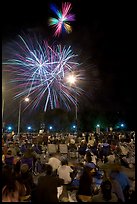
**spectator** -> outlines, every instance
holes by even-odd
[[[86,152],[87,146],[87,144],[85,140],[82,140],[80,146],[78,150],[79,154],[84,156]]]
[[[48,164],[52,166],[53,170],[53,172],[56,176],[57,170],[61,164],[61,162],[58,157],[58,154],[54,153],[52,155],[51,153],[51,158],[49,158]]]
[[[38,203],[55,202],[59,202],[59,200],[57,196],[57,187],[59,187],[64,184],[64,180],[59,178],[52,175],[53,171],[52,166],[48,164],[46,168],[46,173],[45,171],[46,175],[45,176],[41,176],[38,178],[37,195],[37,199]]]
[[[130,188],[130,182],[128,177],[125,173],[120,171],[121,170],[116,169],[118,170],[112,170],[110,174],[111,178],[116,179],[120,185],[122,189],[125,199],[126,202],[128,199],[128,192]]]
[[[7,154],[5,156],[5,164],[10,165],[8,166],[13,167],[14,161],[14,155],[13,157],[11,149],[8,149]]]
[[[2,190],[2,202],[19,202],[20,201],[19,198],[19,191],[17,186],[15,182],[14,185],[12,184],[13,185],[9,187],[8,185],[4,186]]]
[[[92,202],[118,202],[118,200],[117,196],[113,193],[111,192],[112,188],[112,185],[110,181],[108,180],[106,180],[102,182],[100,191],[96,196],[95,194],[92,198]]]
[[[71,139],[69,144],[68,142],[68,150],[71,151],[76,151],[77,149],[77,145],[76,147],[75,141],[76,140],[72,139]]]
[[[78,202],[82,201],[81,195],[82,196],[86,197],[84,196],[86,196],[88,200],[91,198],[93,190],[91,187],[92,185],[92,175],[91,168],[87,166],[86,167],[85,165],[84,170],[81,176],[80,177],[78,190],[77,194],[77,198]]]
[[[21,175],[19,179],[18,179],[20,183],[24,184],[26,188],[26,195],[30,195],[33,188],[34,186],[35,188],[35,185],[33,179],[32,172],[29,171],[29,166],[26,164],[22,164],[21,167]]]
[[[94,162],[92,162],[92,157],[90,152],[88,152],[90,151],[86,152],[86,154],[84,158],[85,160],[84,165],[89,167],[93,169],[96,169],[96,166]]]
[[[23,154],[24,153],[27,151],[26,144],[23,142],[20,148],[20,150]]]
[[[125,200],[123,192],[121,187],[119,183],[116,179],[110,177],[112,186],[112,192],[116,194],[118,198],[118,201],[121,202],[125,202]]]
[[[59,178],[64,179],[64,184],[69,184],[71,182],[72,178],[71,179],[71,174],[73,171],[73,170],[69,165],[68,167],[68,162],[66,158],[64,158],[63,160],[62,158],[61,164],[62,165],[58,168],[57,173],[59,176]]]
[[[17,181],[13,179],[15,178],[12,178],[2,189],[2,202],[20,202],[22,198],[25,194],[25,190],[24,186],[23,186]]]
[[[5,164],[2,169],[2,187],[3,187],[8,184],[9,181],[12,177],[12,170],[9,165],[7,165]]]

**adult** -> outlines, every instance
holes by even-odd
[[[77,198],[78,202],[85,201],[83,200],[91,201],[91,198],[93,191],[92,187],[91,189],[92,183],[92,175],[91,168],[89,166],[85,166],[82,174],[80,177],[78,190],[77,194]]]
[[[14,164],[14,157],[12,153],[11,149],[8,149],[6,156],[5,154],[5,159],[4,163],[8,165],[12,168]]]
[[[68,162],[66,158],[62,159],[61,163],[61,167],[60,165],[57,171],[58,176],[59,174],[59,178],[64,179],[64,184],[68,184],[72,181],[71,174],[73,171],[73,170],[69,165],[68,167]]]
[[[57,187],[59,187],[63,185],[64,184],[64,180],[59,178],[52,175],[53,171],[52,166],[48,164],[47,164],[45,173],[47,173],[43,176],[41,176],[38,178],[37,195],[37,199],[38,203],[55,202],[59,202],[59,200],[57,196]]]
[[[59,155],[56,153],[52,153],[50,158],[49,159],[48,164],[52,166],[54,174],[55,174],[56,176],[57,170],[61,164],[61,162],[59,158]]]
[[[122,189],[125,199],[126,202],[128,199],[128,192],[130,188],[131,185],[128,177],[124,172],[120,171],[120,169],[114,169],[116,170],[112,170],[110,174],[110,175],[112,179],[116,179],[120,185]]]
[[[113,193],[112,192],[112,185],[110,181],[108,180],[106,180],[101,183],[101,187],[100,191],[96,196],[95,194],[92,198],[92,202],[118,202],[118,200],[117,196]]]
[[[31,195],[32,190],[35,186],[32,173],[29,169],[29,166],[26,164],[22,164],[20,170],[21,170],[21,174],[19,178],[18,176],[18,181],[23,184],[25,185],[26,189],[26,195]]]

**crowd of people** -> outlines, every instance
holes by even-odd
[[[54,134],[47,133],[37,134],[27,134],[25,133],[19,136],[8,134],[3,134],[2,139],[2,202],[19,202],[23,201],[38,202],[60,202],[71,201],[72,197],[71,195],[75,192],[75,197],[73,198],[73,202],[125,202],[131,200],[135,200],[135,179],[134,177],[132,183],[131,182],[125,172],[123,172],[121,168],[123,164],[126,168],[134,168],[135,162],[135,132],[110,132],[98,134],[94,132],[92,133],[82,133],[81,135],[61,134],[58,133]],[[60,143],[66,145],[68,151],[66,154],[62,154],[59,147]],[[50,152],[48,147],[50,143],[56,146],[56,152]]]

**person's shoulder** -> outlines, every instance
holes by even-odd
[[[118,198],[115,193],[112,193],[111,202],[117,202],[118,200]]]
[[[95,195],[92,197],[92,202],[102,202],[103,201],[101,195],[99,194]]]
[[[40,177],[39,175],[38,182],[45,180],[46,176],[41,175]]]

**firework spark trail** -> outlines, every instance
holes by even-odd
[[[51,4],[51,6],[50,7],[53,12],[57,17],[58,18],[49,18],[49,25],[54,27],[55,29],[54,35],[56,36],[60,36],[61,32],[66,31],[68,33],[72,32],[72,28],[69,24],[69,22],[74,21],[75,21],[75,15],[70,13],[71,9],[71,3],[67,2],[63,3],[62,4],[62,11],[59,11],[55,4]]]
[[[77,99],[76,95],[79,95],[84,91],[74,85],[73,86],[67,83],[66,79],[68,75],[72,74],[72,72],[78,73],[79,69],[78,69],[80,64],[76,61],[76,57],[79,56],[74,54],[70,46],[65,46],[63,47],[60,45],[49,46],[47,42],[38,41],[38,39],[34,41],[25,39],[19,35],[21,42],[16,44],[16,49],[14,48],[11,59],[9,59],[5,62],[3,64],[7,65],[5,71],[11,72],[12,74],[11,78],[10,83],[15,83],[16,85],[15,90],[16,88],[15,99],[28,95],[26,96],[33,97],[32,108],[37,108],[40,102],[44,99],[45,103],[44,108],[44,112],[49,108],[53,109],[59,107],[63,102],[64,107],[70,110],[71,104],[77,105]],[[78,80],[83,80],[79,73],[76,76]]]

